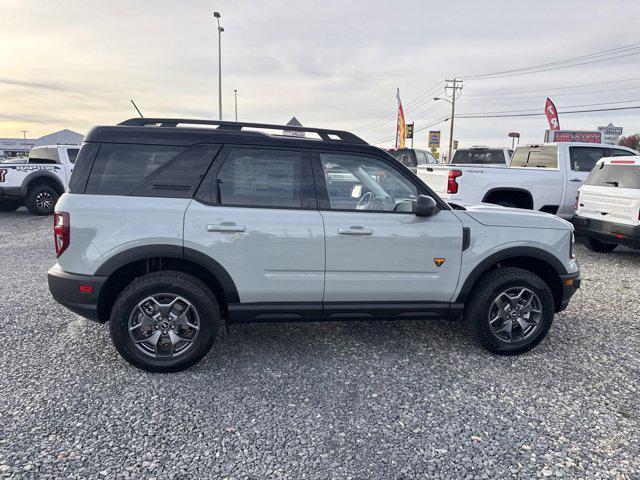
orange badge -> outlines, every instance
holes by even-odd
[[[438,268],[442,266],[445,263],[446,259],[447,258],[443,258],[438,257],[434,258],[433,259],[433,260],[435,264]]]

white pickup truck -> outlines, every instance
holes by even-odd
[[[80,147],[76,145],[55,145],[51,146],[39,146],[31,149],[27,163],[0,163],[0,212],[12,212],[24,204],[31,213],[37,215],[52,215],[57,200],[64,192],[69,181]]]
[[[516,148],[508,166],[503,166],[419,165],[417,169],[418,176],[449,203],[492,203],[505,206],[536,210],[559,215],[567,220],[573,216],[575,200],[579,188],[584,182],[598,160],[603,157],[638,155],[638,152],[625,147],[590,143],[545,143],[537,145],[521,145]]]

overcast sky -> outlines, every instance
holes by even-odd
[[[372,143],[395,137],[395,119],[364,126],[396,111],[395,89],[399,86],[408,119],[419,129],[448,115],[449,105],[423,96],[411,112],[411,101],[445,78],[501,71],[576,57],[639,42],[640,9],[635,1],[567,1],[558,2],[520,1],[395,2],[365,1],[272,1],[66,0],[0,0],[0,136],[18,137],[25,128],[33,138],[66,127],[84,134],[94,124],[112,124],[136,115],[128,99],[133,98],[146,116],[217,118],[217,34],[212,11],[222,12],[223,38],[223,118],[233,120],[233,89],[238,89],[239,120],[280,123],[295,115],[304,125],[349,129]],[[547,93],[560,111],[594,103],[627,102],[586,108],[599,108],[640,105],[640,54],[614,60],[541,73],[492,79],[467,79],[456,111],[466,113],[538,109],[542,113]],[[520,131],[524,142],[540,141],[547,126],[545,116],[516,118],[458,119],[454,136],[463,145],[508,145],[507,132]],[[624,128],[624,134],[640,132],[640,110],[559,116],[562,129],[592,129],[611,122]],[[416,146],[426,146],[427,131],[416,134]],[[448,122],[432,126],[444,130],[444,141],[448,140]],[[574,88],[564,87],[621,80],[626,81]]]

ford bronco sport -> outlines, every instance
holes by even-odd
[[[193,120],[136,118],[114,126],[99,126],[90,131],[79,153],[67,193],[56,203],[54,234],[58,262],[48,273],[49,288],[55,300],[81,316],[110,324],[111,337],[119,353],[134,366],[154,372],[178,371],[196,363],[209,351],[221,326],[248,322],[395,319],[463,318],[473,338],[490,351],[510,355],[531,349],[546,336],[555,313],[565,308],[580,282],[578,261],[574,258],[572,225],[550,214],[486,205],[452,208],[392,156],[348,132],[299,127]],[[296,130],[307,137],[290,137],[265,133]]]

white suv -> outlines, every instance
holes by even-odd
[[[464,317],[473,337],[491,351],[506,354],[522,353],[539,343],[549,330],[555,313],[565,308],[580,282],[578,262],[574,257],[572,225],[549,214],[486,205],[453,209],[389,154],[347,132],[298,127],[174,119],[131,119],[117,126],[95,127],[88,135],[78,157],[69,188],[56,205],[54,233],[58,262],[48,273],[50,292],[59,303],[88,318],[110,323],[111,336],[119,353],[133,365],[151,371],[177,371],[197,363],[210,349],[220,326],[244,322],[456,318]],[[301,131],[308,137],[286,137],[247,129]],[[187,124],[202,124],[218,128],[189,128]]]
[[[614,250],[619,244],[640,250],[640,156],[620,156],[618,157],[604,158],[598,161],[584,184],[579,190],[576,200],[576,214],[572,220],[578,232],[584,235],[586,246],[593,251],[605,253]]]

